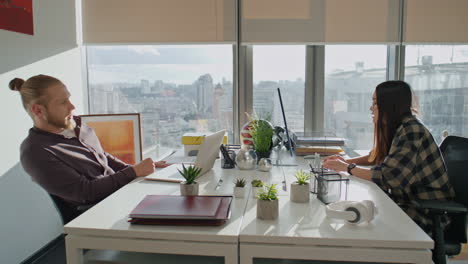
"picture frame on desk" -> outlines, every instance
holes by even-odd
[[[135,164],[139,162],[143,159],[142,153],[141,132],[141,121],[139,113],[125,113],[123,114],[103,114],[81,115],[82,124],[83,123],[92,128],[93,128],[104,150],[124,162],[130,164]]]

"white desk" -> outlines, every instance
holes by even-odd
[[[248,198],[233,200],[231,218],[227,223],[221,226],[164,226],[132,225],[127,222],[129,212],[148,194],[180,194],[178,183],[167,183],[138,179],[125,186],[65,226],[67,259],[68,264],[82,263],[82,249],[107,249],[124,251],[211,256],[224,256],[226,264],[238,264],[238,237],[244,211]],[[221,170],[218,160],[212,170],[200,178],[200,194],[233,194],[234,181],[236,177],[243,177],[248,180],[253,178],[259,171],[241,171],[237,169]],[[220,189],[215,190],[219,178],[224,179]]]
[[[338,221],[326,218],[324,204],[313,195],[309,204],[290,202],[288,196],[279,196],[279,218],[275,220],[264,221],[256,219],[256,204],[255,200],[249,200],[244,217],[239,238],[240,244],[240,264],[251,264],[254,258],[295,259],[366,262],[391,263],[414,263],[423,264],[432,263],[430,250],[433,246],[433,241],[375,184],[351,176],[348,195],[348,200],[373,200],[379,209],[377,216],[369,225],[348,225]],[[284,168],[288,184],[294,181],[294,168]],[[307,169],[306,165],[302,165],[298,168]],[[306,163],[302,160],[302,164]]]
[[[289,193],[282,190],[281,185],[283,174],[287,175],[288,186],[293,180],[293,171],[298,167],[273,167],[272,172],[246,171],[235,169],[222,170],[217,160],[213,170],[200,179],[200,194],[232,194],[235,178],[244,178],[249,182],[255,178],[278,184],[280,200],[280,216],[278,220],[266,221],[256,219],[256,200],[249,195],[242,199],[233,199],[231,219],[223,226],[207,226],[195,227],[130,225],[127,221],[128,213],[148,194],[179,194],[179,185],[175,183],[152,182],[138,179],[119,190],[65,226],[67,258],[67,264],[82,263],[82,249],[109,249],[114,250],[189,255],[223,256],[226,264],[251,263],[254,257],[269,258],[372,261],[402,263],[430,263],[431,254],[429,250],[433,244],[432,240],[396,205],[374,184],[356,179],[351,180],[349,199],[370,199],[375,201],[380,210],[379,215],[368,227],[352,226],[332,222],[324,217],[324,204],[312,197],[310,204],[297,204],[289,201]],[[219,189],[214,190],[220,178],[224,181]]]

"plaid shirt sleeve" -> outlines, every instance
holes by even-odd
[[[417,160],[418,150],[415,138],[421,136],[414,130],[401,128],[397,132],[392,143],[389,153],[382,163],[372,168],[372,180],[384,189],[401,188],[406,189],[414,181],[414,177],[411,177],[412,173],[417,165]]]

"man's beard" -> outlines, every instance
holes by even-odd
[[[63,119],[53,118],[48,112],[47,116],[47,120],[48,124],[54,126],[58,128],[67,129],[74,129],[76,125],[75,122],[73,118],[69,119]]]

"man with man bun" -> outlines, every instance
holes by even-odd
[[[154,163],[152,159],[148,158],[132,166],[123,162],[104,151],[93,129],[81,123],[80,117],[73,115],[74,106],[70,100],[70,94],[65,85],[59,80],[53,77],[45,75],[38,75],[30,78],[26,81],[18,78],[13,79],[9,84],[10,89],[20,93],[23,106],[33,121],[33,126],[20,148],[20,160],[24,169],[32,178],[36,182],[50,194],[59,198],[72,210],[79,206],[97,203],[137,177],[146,176],[154,172],[154,168],[168,166],[163,162]]]

